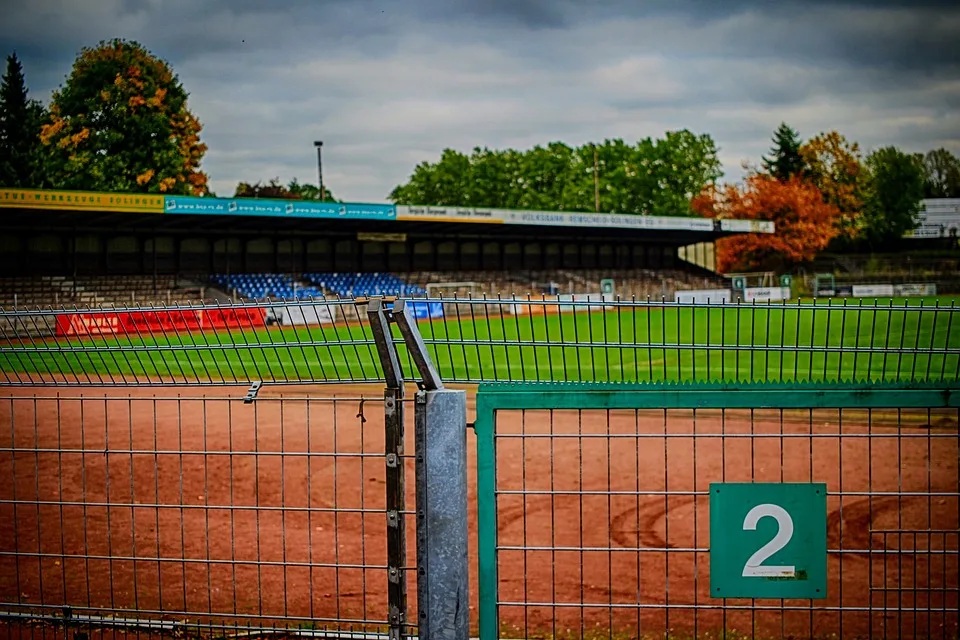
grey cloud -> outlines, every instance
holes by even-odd
[[[210,149],[203,163],[217,192],[229,193],[238,180],[315,180],[314,139],[324,139],[325,180],[341,198],[379,201],[422,160],[435,160],[444,147],[527,147],[555,139],[574,144],[610,137],[634,140],[683,127],[715,136],[729,179],[739,177],[741,159],[756,161],[769,148],[771,131],[784,119],[807,136],[835,128],[869,148],[892,143],[917,152],[942,145],[960,152],[956,39],[959,10],[938,2],[788,2],[608,1],[455,0],[287,0],[271,7],[252,0],[211,0],[197,5],[189,0],[34,0],[30,9],[0,23],[0,41],[4,49],[18,48],[35,95],[59,84],[80,47],[118,36],[135,39],[171,62],[191,95],[190,104],[205,126],[203,136]]]
[[[562,28],[570,25],[559,3],[554,0],[434,0],[426,5],[430,7],[419,13],[425,17],[435,16],[441,19],[456,21],[476,19],[502,24],[512,24],[532,29],[553,28]]]

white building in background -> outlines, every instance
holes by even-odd
[[[922,239],[954,236],[960,238],[960,198],[940,198],[923,200],[920,216],[920,222],[915,230],[907,233],[905,237]]]

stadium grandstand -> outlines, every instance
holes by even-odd
[[[436,207],[409,207],[388,205],[99,194],[2,189],[0,203],[4,211],[0,225],[0,308],[23,309],[53,306],[97,308],[164,305],[203,301],[282,300],[383,295],[415,297],[554,296],[608,292],[625,298],[673,299],[678,291],[729,289],[731,281],[714,271],[713,241],[734,233],[771,233],[773,224],[754,221]],[[904,254],[824,255],[801,272],[797,290],[815,290],[814,274],[832,273],[836,284],[910,283],[921,279],[943,293],[960,293],[960,264],[955,246],[942,245],[960,236],[960,199],[925,200],[917,229],[907,236],[924,249]]]
[[[0,207],[5,208],[0,225],[0,306],[7,309],[53,306],[116,307],[180,303],[190,301],[282,300],[362,296],[551,296],[606,292],[624,296],[671,298],[677,290],[715,288],[724,281],[713,269],[713,240],[733,233],[772,233],[773,225],[769,222],[667,217],[289,201],[175,197],[12,190],[0,190]]]

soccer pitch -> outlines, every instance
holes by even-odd
[[[545,313],[536,305],[524,307],[533,313],[503,315],[490,311],[495,307],[475,303],[448,307],[445,319],[417,323],[443,380],[451,382],[510,381],[575,381],[632,382],[655,381],[926,380],[957,379],[960,371],[960,306],[952,299],[854,301],[811,304],[748,304],[722,307],[616,304],[600,309],[583,307],[569,313]],[[67,378],[80,376],[90,380],[231,383],[251,380],[300,382],[319,381],[339,382],[380,380],[379,362],[367,323],[347,325],[342,322],[318,327],[263,328],[232,331],[126,335],[79,339],[56,338],[40,342],[8,339],[0,352],[0,367],[8,381],[27,382],[37,376]],[[407,350],[398,343],[403,361]]]

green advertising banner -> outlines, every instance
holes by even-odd
[[[826,485],[821,483],[711,483],[710,488],[710,589],[712,598],[801,598],[818,599],[827,597],[827,534]]]

